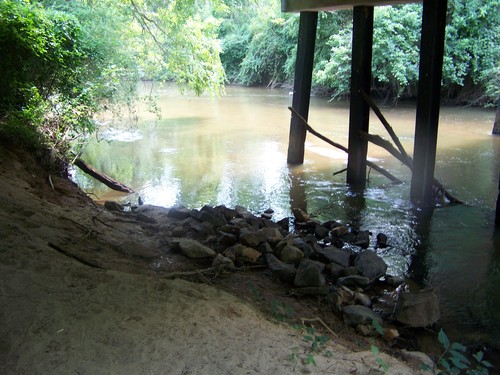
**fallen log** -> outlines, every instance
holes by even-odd
[[[291,107],[288,107],[291,112],[300,119],[303,124],[310,133],[316,136],[324,141],[329,144],[335,147],[340,149],[348,154],[348,149],[344,146],[337,143],[331,140],[320,133],[314,130],[300,114],[296,110]],[[394,183],[399,184],[403,182],[381,167],[367,160],[366,162],[368,166],[383,175]]]
[[[129,193],[134,193],[134,190],[123,184],[115,180],[103,173],[97,170],[79,158],[75,158],[74,164],[84,172],[88,174],[104,184],[110,188],[117,191]]]

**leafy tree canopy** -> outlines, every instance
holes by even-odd
[[[137,83],[140,78],[176,80],[198,94],[207,91],[218,94],[223,86],[225,77],[220,58],[220,44],[217,34],[220,23],[211,13],[224,11],[224,4],[216,1],[210,2],[199,0],[99,0],[52,0],[48,1],[0,0],[0,104],[0,132],[5,136],[31,144],[45,144],[66,154],[71,140],[94,130],[93,114],[104,109],[113,109],[117,112],[132,105],[137,96]]]

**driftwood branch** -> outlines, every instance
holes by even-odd
[[[378,146],[383,148],[399,160],[409,168],[413,173],[413,166],[412,159],[408,155],[404,156],[388,141],[377,135],[372,135],[362,131],[360,131],[360,136],[364,139]],[[436,188],[443,193],[450,203],[457,204],[464,204],[461,200],[457,198],[447,191],[441,183],[434,177],[433,183]]]
[[[117,191],[129,193],[133,193],[133,190],[127,186],[115,180],[103,173],[97,170],[79,158],[74,160],[74,164],[84,172],[88,174],[104,184],[110,188]]]
[[[301,115],[292,107],[288,107],[291,112],[300,119],[303,124],[310,133],[316,136],[324,141],[329,144],[347,153],[348,153],[348,149],[344,146],[333,141],[313,129]],[[397,178],[381,167],[367,160],[366,162],[368,166],[383,175],[394,183],[398,184],[403,182]]]
[[[362,134],[362,137],[364,137],[373,143],[385,149],[389,152],[404,164],[408,166],[413,174],[413,160],[406,152],[398,137],[388,122],[383,115],[381,111],[369,95],[368,95],[363,91],[361,91],[362,96],[377,116],[386,129],[397,148],[397,150],[393,147],[391,143],[378,136],[370,135],[366,133]],[[434,177],[434,186],[443,193],[450,203],[461,204],[464,202],[455,197],[445,189],[443,185]]]
[[[386,129],[390,136],[403,158],[407,160],[411,164],[412,162],[410,157],[409,157],[395,132],[383,115],[381,111],[372,99],[363,91],[361,91],[362,95],[364,99],[368,104],[377,116]]]

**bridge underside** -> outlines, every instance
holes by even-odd
[[[369,132],[369,106],[362,96],[362,92],[370,93],[373,34],[373,18],[374,6],[417,2],[409,0],[320,0],[312,2],[305,0],[282,0],[282,11],[287,12],[300,12],[300,20],[294,90],[293,107],[304,119],[308,118],[318,11],[353,8],[353,31],[350,103],[347,182],[357,189],[364,189],[366,181],[366,167],[367,141],[361,138],[360,131]],[[423,0],[423,6],[417,107],[413,161],[413,170],[410,193],[412,201],[421,206],[429,206],[433,204],[433,185],[436,154],[441,86],[441,81],[446,19],[447,0]],[[287,161],[291,164],[302,164],[304,159],[304,146],[306,130],[300,122],[292,116],[290,130],[290,137]]]

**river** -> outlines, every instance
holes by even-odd
[[[88,142],[82,158],[96,168],[134,189],[138,195],[124,198],[78,171],[74,171],[74,178],[83,189],[101,199],[137,200],[139,194],[146,203],[164,206],[184,205],[190,208],[201,208],[204,204],[233,206],[241,205],[258,214],[271,207],[277,219],[290,216],[291,207],[301,207],[320,221],[335,220],[356,225],[375,234],[381,232],[389,237],[389,248],[377,250],[389,265],[389,273],[408,277],[421,285],[431,285],[437,288],[440,298],[443,324],[448,334],[464,343],[484,343],[500,348],[500,231],[494,229],[494,213],[500,169],[500,136],[491,136],[495,112],[491,110],[449,107],[441,107],[439,136],[435,175],[456,196],[467,203],[461,206],[438,208],[429,213],[415,210],[409,200],[410,174],[407,168],[377,146],[369,145],[369,159],[379,164],[404,181],[401,185],[391,186],[385,178],[371,170],[367,189],[362,195],[351,192],[345,182],[345,173],[332,174],[346,167],[347,155],[309,134],[306,143],[305,163],[301,166],[289,167],[286,162],[290,115],[291,97],[287,91],[236,87],[226,87],[226,95],[220,98],[183,96],[174,85],[155,87],[162,113],[160,121],[142,107],[138,114],[139,121],[131,125],[129,116],[101,127],[97,135]],[[348,122],[348,103],[312,97],[309,125],[331,139],[347,146]],[[413,152],[415,103],[401,103],[397,106],[382,106],[382,111],[409,153]],[[372,112],[369,131],[389,139],[382,125]]]

